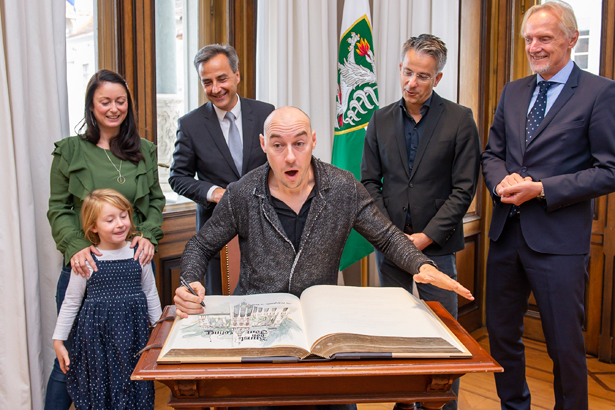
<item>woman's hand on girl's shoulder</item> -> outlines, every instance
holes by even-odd
[[[138,248],[135,253],[134,260],[139,259],[139,263],[143,266],[151,262],[154,256],[155,252],[155,248],[149,239],[143,237],[139,235],[133,238],[131,242],[130,248],[134,248],[138,243]]]
[[[102,253],[93,245],[85,248],[73,255],[71,259],[71,268],[73,272],[87,278],[90,274],[90,270],[87,265],[88,264],[94,271],[98,271],[96,264],[93,259],[91,253],[93,253],[98,256],[102,256]]]

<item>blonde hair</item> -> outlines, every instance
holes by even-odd
[[[527,10],[522,21],[520,35],[524,36],[526,23],[530,16],[537,12],[542,10],[550,12],[559,20],[559,26],[567,38],[572,38],[577,30],[578,31],[576,18],[572,7],[566,2],[557,0],[553,0],[542,4],[538,4],[533,6]]]
[[[92,230],[95,226],[104,204],[108,204],[128,213],[130,224],[130,229],[127,236],[128,239],[136,234],[136,229],[132,218],[133,208],[129,201],[120,193],[112,189],[99,189],[93,191],[84,199],[81,210],[81,220],[85,239],[97,246],[100,242],[99,235]]]

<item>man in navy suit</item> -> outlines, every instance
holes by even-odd
[[[489,236],[491,240],[487,266],[487,327],[489,331],[491,354],[504,368],[504,373],[496,374],[496,385],[503,409],[530,409],[530,395],[525,378],[524,346],[522,340],[524,315],[527,311],[530,292],[534,293],[539,309],[548,352],[553,361],[555,409],[588,409],[587,370],[583,334],[584,302],[593,208],[592,198],[615,191],[615,82],[580,70],[569,58],[579,36],[573,11],[566,3],[553,1],[532,7],[526,12],[521,29],[530,66],[536,74],[507,84],[503,89],[482,161],[485,183],[492,194],[494,206]]]
[[[209,101],[179,119],[173,162],[170,172],[169,183],[173,190],[179,194],[191,199],[197,203],[196,226],[197,232],[211,216],[216,205],[224,193],[227,185],[237,180],[243,175],[266,162],[266,157],[260,147],[259,135],[263,133],[265,120],[274,109],[273,105],[258,101],[239,97],[237,93],[237,85],[240,81],[239,60],[235,49],[228,45],[213,44],[204,47],[197,52],[194,63]],[[221,278],[220,261],[219,256],[211,261],[205,285],[207,294],[212,295],[221,294]]]

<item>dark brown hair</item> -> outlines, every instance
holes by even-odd
[[[98,143],[100,139],[100,130],[92,112],[94,93],[102,83],[106,82],[118,84],[122,85],[126,91],[128,108],[126,117],[120,126],[120,132],[109,142],[111,152],[118,158],[129,161],[136,165],[140,161],[145,159],[140,150],[140,146],[141,140],[137,128],[132,99],[131,94],[123,77],[113,71],[101,69],[91,77],[87,86],[85,101],[84,117],[79,134],[81,137],[94,144]]]

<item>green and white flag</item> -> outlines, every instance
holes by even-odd
[[[378,93],[376,79],[371,20],[368,0],[346,0],[344,6],[342,24],[342,34],[340,40],[337,69],[338,75],[338,85],[336,101],[336,121],[332,160],[332,164],[353,173],[356,178],[360,180],[360,167],[366,128],[373,112],[378,108]],[[353,230],[350,235],[345,246],[340,266],[340,271],[371,253],[374,248],[359,234]]]

